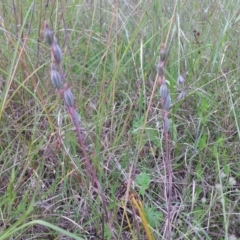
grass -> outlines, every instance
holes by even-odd
[[[165,43],[169,52],[165,73],[172,101],[168,117],[171,123],[169,135],[169,148],[172,172],[171,221],[171,239],[240,239],[240,217],[239,200],[240,181],[239,144],[240,137],[239,122],[240,97],[239,90],[240,56],[238,51],[240,1],[227,0],[207,1],[147,1],[28,1],[10,1],[2,0],[0,4],[0,40],[1,46],[0,75],[0,239],[169,239],[167,222],[168,218],[167,173],[164,165],[165,143],[162,125],[162,110],[159,85],[156,81],[156,69],[161,44]],[[63,53],[63,67],[66,79],[75,97],[75,107],[81,118],[80,127],[87,153],[103,190],[112,228],[110,232],[103,208],[99,190],[92,182],[91,175],[85,166],[85,159],[82,149],[78,144],[75,130],[63,101],[52,85],[50,78],[51,58],[49,48],[43,37],[44,19],[56,36]],[[184,87],[176,84],[180,73],[186,80]],[[186,95],[184,99],[177,97],[184,88]]]

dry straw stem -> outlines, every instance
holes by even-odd
[[[121,204],[124,211],[124,216],[126,217],[129,229],[130,229],[131,235],[133,240],[137,239],[136,238],[134,235],[134,234],[131,223],[130,224],[130,219],[129,218],[126,210],[126,206],[124,202],[125,201],[121,201]]]
[[[135,198],[134,195],[135,194],[130,194],[130,198],[132,203],[136,209],[137,209],[139,214],[142,221],[143,226],[145,230],[147,238],[147,240],[154,240],[152,233],[148,225],[148,221],[144,211],[144,206],[143,208],[142,202],[141,202],[139,197]]]

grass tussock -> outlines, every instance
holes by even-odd
[[[0,4],[0,224],[0,240],[11,239],[144,239],[152,240],[169,239],[240,239],[239,193],[240,187],[240,153],[239,146],[240,134],[239,119],[240,99],[239,88],[240,62],[239,47],[240,2],[231,0],[207,1],[106,1],[10,1],[2,0]],[[52,31],[54,38],[46,38],[46,29]]]

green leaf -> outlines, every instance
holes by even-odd
[[[148,138],[155,146],[160,147],[159,134],[159,133],[158,129],[151,128],[147,128],[146,127],[145,132],[148,137]]]
[[[206,146],[207,139],[207,135],[205,133],[201,138],[199,142],[199,146],[200,150],[204,150]]]
[[[108,226],[106,225],[104,225],[104,235],[105,239],[110,240],[112,239],[112,235],[110,231]]]
[[[145,190],[148,189],[150,183],[150,179],[148,175],[146,174],[148,173],[143,172],[139,174],[139,176],[138,174],[136,178],[136,182],[140,187],[140,194],[143,195],[145,194]]]
[[[202,206],[196,206],[194,209],[193,214],[194,212],[194,217],[196,220],[202,217],[203,213],[203,211],[201,207]]]
[[[200,181],[201,181],[203,177],[202,178],[203,174],[202,163],[200,162],[199,161],[196,167],[197,178],[199,182]]]
[[[161,224],[164,218],[163,213],[159,211],[156,207],[147,207],[144,209],[148,220],[151,227],[160,227]]]

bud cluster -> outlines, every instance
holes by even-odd
[[[52,32],[49,28],[47,23],[45,21],[45,30],[44,34],[46,41],[51,47],[52,57],[55,61],[52,63],[51,72],[51,79],[52,83],[64,99],[65,105],[70,116],[73,124],[75,126],[77,135],[77,139],[83,153],[84,159],[85,164],[86,162],[87,169],[89,173],[88,179],[92,179],[92,186],[97,186],[102,202],[106,220],[108,224],[109,229],[112,229],[111,223],[109,219],[106,202],[101,186],[97,176],[96,171],[91,162],[88,156],[86,148],[81,134],[80,123],[80,118],[78,113],[74,107],[74,97],[72,92],[69,88],[66,83],[65,77],[61,63],[62,63],[62,52],[60,47],[57,42],[57,40]],[[55,70],[54,63],[58,67],[59,73]]]
[[[79,123],[79,119],[80,119],[79,115],[74,108],[74,97],[72,92],[67,86],[65,83],[65,79],[61,64],[62,60],[62,51],[60,47],[57,42],[57,40],[53,33],[50,29],[47,23],[45,21],[44,28],[45,26],[44,36],[46,40],[46,41],[50,46],[52,55],[56,65],[58,66],[59,72],[58,72],[52,64],[51,71],[51,81],[53,85],[62,95],[64,99],[66,107],[67,107],[73,123],[74,125],[78,125]],[[64,83],[64,88],[62,83],[62,82]]]
[[[166,63],[167,57],[167,52],[165,48],[165,45],[163,44],[160,50],[160,54],[159,61],[157,65],[157,73],[160,85],[160,93],[162,106],[163,114],[163,127],[164,131],[168,132],[170,128],[170,122],[167,116],[171,105],[171,101],[170,92],[167,86],[164,74],[164,68]]]

